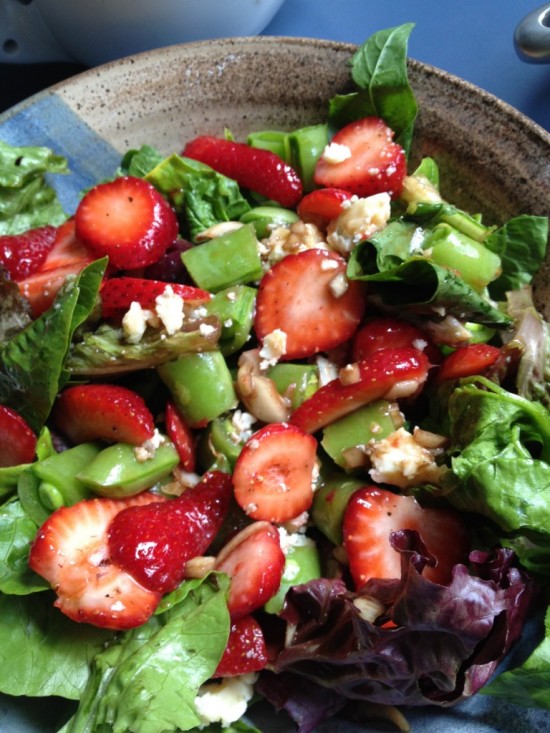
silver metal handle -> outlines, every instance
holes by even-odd
[[[517,53],[522,60],[531,63],[550,63],[550,4],[545,4],[527,15],[517,26],[514,35],[514,42]]]

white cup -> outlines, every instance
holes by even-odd
[[[52,61],[71,61],[93,66],[146,50],[179,43],[214,38],[257,35],[265,28],[285,0],[0,0],[0,63],[34,63]]]

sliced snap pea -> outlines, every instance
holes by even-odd
[[[99,454],[101,448],[98,443],[86,442],[59,453],[54,454],[43,460],[33,464],[32,471],[40,481],[39,494],[45,506],[52,510],[64,505],[70,506],[85,498],[89,497],[91,490],[78,478],[78,474]]]
[[[289,162],[288,156],[287,133],[282,131],[272,130],[264,130],[250,133],[247,138],[247,144],[255,148],[267,150],[274,153],[286,162]]]
[[[326,123],[299,128],[287,134],[287,144],[291,166],[296,170],[303,183],[304,192],[308,192],[315,188],[314,179],[315,165],[329,141],[328,127]]]
[[[308,365],[288,363],[278,363],[268,369],[267,376],[274,382],[278,392],[289,399],[293,410],[297,408],[302,402],[313,394],[319,388],[318,370],[315,365]]]
[[[273,229],[279,226],[289,226],[300,218],[294,211],[282,207],[265,205],[254,207],[240,217],[240,222],[248,224],[252,224],[255,229],[257,237],[261,239],[268,237]]]
[[[342,544],[342,526],[344,513],[349,500],[354,492],[363,486],[365,482],[343,475],[336,475],[325,479],[319,489],[315,492],[311,515],[315,525],[333,544],[338,545]]]
[[[279,590],[265,605],[265,609],[268,613],[277,614],[282,610],[285,596],[290,587],[302,584],[321,577],[321,565],[317,547],[313,540],[304,537],[304,543],[291,546],[286,553],[285,566]]]
[[[205,306],[209,315],[216,315],[221,325],[221,332],[217,347],[224,356],[228,356],[238,351],[246,342],[249,338],[253,323],[255,302],[257,290],[247,285],[236,285],[216,293]]]

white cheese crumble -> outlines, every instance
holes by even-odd
[[[238,720],[245,714],[249,703],[253,696],[253,686],[257,679],[257,674],[247,674],[234,677],[223,678],[220,682],[212,682],[204,684],[199,690],[198,694],[195,698],[195,708],[204,725],[219,723],[225,727]]]
[[[258,249],[264,268],[268,269],[289,254],[295,254],[308,249],[328,249],[324,236],[315,224],[299,220],[288,226],[279,226],[272,230],[268,237],[258,242]]]
[[[231,426],[233,430],[230,434],[231,440],[238,444],[242,442],[246,442],[252,435],[253,432],[252,427],[256,422],[256,418],[248,412],[236,409],[231,418]]]
[[[335,298],[339,298],[343,296],[347,290],[349,283],[345,273],[344,272],[340,272],[332,278],[329,284],[329,289],[332,294]]]
[[[182,328],[184,316],[184,303],[183,298],[175,293],[172,287],[168,285],[162,294],[155,299],[155,309],[158,316],[165,328],[168,334],[172,335]]]
[[[433,453],[418,443],[415,439],[414,435],[403,428],[399,428],[384,439],[370,441],[366,447],[366,452],[371,462],[372,467],[369,471],[370,476],[375,482],[393,485],[403,489],[428,483],[438,485],[445,468],[437,465]]]
[[[276,329],[264,337],[260,351],[259,349],[260,363],[260,370],[265,370],[271,366],[274,366],[286,352],[287,340],[287,334],[280,329]]]
[[[148,324],[154,315],[152,311],[142,308],[139,302],[133,300],[128,310],[124,315],[122,319],[122,326],[125,340],[129,343],[136,344],[140,342],[144,334]]]
[[[322,157],[324,161],[330,164],[337,164],[343,162],[351,157],[352,153],[349,147],[345,145],[333,142],[332,142],[323,149]]]
[[[166,442],[166,438],[156,428],[153,436],[141,445],[134,448],[134,454],[138,462],[142,463],[153,458],[158,447]]]
[[[349,254],[358,242],[370,238],[387,224],[391,214],[391,198],[388,193],[384,192],[364,198],[352,197],[338,217],[330,222],[327,233],[327,243],[334,250],[343,255]]]

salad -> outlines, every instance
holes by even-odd
[[[111,179],[84,191],[76,212],[64,212],[48,180],[67,171],[66,161],[49,148],[0,146],[0,636],[0,691],[12,696],[55,697],[71,701],[62,733],[155,733],[190,730],[256,731],[247,714],[260,699],[287,713],[302,733],[337,714],[382,716],[407,731],[406,706],[453,706],[481,691],[525,706],[549,708],[550,642],[544,637],[523,663],[494,676],[534,615],[545,613],[550,565],[550,395],[547,368],[548,325],[534,307],[530,284],[546,255],[548,219],[526,213],[495,225],[441,197],[437,160],[426,157],[413,167],[409,158],[418,106],[406,75],[409,24],[379,32],[365,42],[349,62],[355,91],[329,100],[326,123],[289,131],[253,130],[246,141],[204,135],[182,143],[182,150],[164,158],[151,143],[127,152]]]

